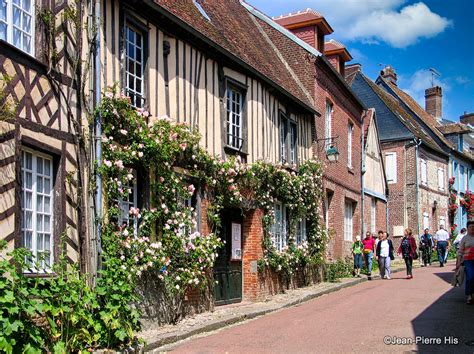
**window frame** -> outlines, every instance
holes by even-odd
[[[354,203],[346,198],[345,202],[344,215],[344,241],[353,241],[353,230],[354,208]],[[348,218],[348,214],[350,214],[350,218]]]
[[[443,168],[442,167],[438,167],[437,171],[438,181],[438,190],[444,191],[445,189],[445,172]]]
[[[427,186],[428,184],[428,168],[427,161],[424,159],[420,159],[420,177],[421,183],[422,185]]]
[[[5,1],[6,7],[6,17],[5,21],[0,19],[0,23],[1,22],[5,23],[6,27],[6,38],[1,40],[3,40],[16,48],[29,55],[34,57],[35,51],[35,37],[36,15],[35,10],[36,0],[30,0],[30,12],[23,11],[23,8],[15,4],[13,4],[13,0],[0,0],[0,3]],[[26,51],[23,47],[20,47],[14,44],[14,28],[16,27],[14,23],[14,13],[13,8],[15,7],[20,8],[21,13],[20,18],[23,23],[23,13],[27,13],[31,17],[30,22],[30,33],[28,33],[21,28],[17,29],[21,32],[22,39],[21,40],[23,44],[23,38],[24,32],[31,37],[30,47],[30,51]]]
[[[280,123],[279,132],[280,140],[279,144],[280,158],[280,163],[283,164],[288,163],[291,165],[298,165],[299,162],[298,157],[298,126],[297,121],[287,114],[280,110],[279,113],[279,119]]]
[[[276,249],[281,252],[288,244],[288,212],[286,206],[280,202],[276,202],[274,205],[274,220],[272,238],[273,244]],[[277,208],[279,208],[281,212],[281,218],[280,221],[277,217]]]
[[[296,244],[299,245],[304,244],[302,243],[307,242],[308,237],[307,224],[307,219],[305,218],[301,218],[303,219],[298,220],[296,227]]]
[[[55,188],[55,167],[54,156],[22,145],[20,160],[21,182],[20,191],[21,195],[20,216],[21,221],[20,225],[21,245],[31,251],[33,255],[32,263],[32,267],[22,270],[26,273],[33,274],[47,274],[52,272],[52,268],[55,260],[55,224],[56,220],[55,209],[55,198],[54,194]],[[36,262],[42,262],[38,257],[38,215],[39,213],[50,218],[49,225],[49,258],[49,266],[43,265],[39,268],[36,267]],[[31,180],[31,214],[31,230],[25,230],[26,221],[24,204],[26,199],[25,192],[25,181],[26,183],[24,160],[25,153],[32,155],[31,166],[31,170],[27,170],[32,173]],[[44,198],[43,201],[43,211],[38,213],[38,190],[36,185],[39,173],[43,179],[46,177],[50,179],[50,188],[49,197],[50,201],[49,208],[50,212],[47,215],[44,211]],[[40,174],[37,170],[37,158],[41,158],[50,162],[50,174],[48,177],[45,173]],[[31,231],[31,247],[27,246],[25,240],[25,231]],[[43,198],[49,196],[45,193],[41,193]],[[47,251],[43,249],[42,252],[44,253]],[[43,248],[45,242],[43,238]],[[43,228],[44,226],[44,218],[43,220]]]
[[[332,118],[334,110],[334,106],[332,102],[328,100],[326,100],[325,115],[325,150],[327,150],[332,144]]]
[[[387,181],[388,184],[396,184],[397,182],[397,153],[395,152],[386,152],[385,155],[385,165]],[[393,166],[394,168],[393,172],[393,176],[389,176],[389,165],[387,161],[387,157],[389,156],[393,156],[394,162]],[[393,177],[393,179],[389,179],[389,177]]]
[[[347,155],[347,160],[348,158],[347,164],[348,168],[353,168],[352,161],[352,152],[353,134],[354,126],[352,123],[348,123],[348,133],[347,140],[348,144]]]
[[[429,213],[425,212],[423,214],[423,230],[428,229],[426,228],[430,229],[430,220]]]
[[[225,110],[226,114],[225,127],[225,145],[230,148],[238,151],[242,151],[244,144],[245,140],[244,135],[244,108],[245,92],[239,87],[231,82],[227,81],[225,93]],[[240,97],[240,102],[236,102],[235,100],[232,100],[233,103],[239,103],[240,111],[238,115],[236,112],[229,110],[229,92],[234,92],[234,95],[238,94]],[[231,134],[229,130],[229,126],[236,126],[238,130],[238,135]],[[234,119],[237,115],[239,119],[239,124],[230,121],[230,117],[231,113]],[[240,146],[233,143],[235,139],[238,143],[240,140]]]
[[[125,201],[121,198],[118,199],[117,202],[119,206],[120,214],[117,219],[117,223],[121,228],[125,223],[129,228],[131,219],[130,216],[130,211],[131,207],[138,208],[138,188],[137,171],[134,169],[132,169],[132,173],[134,177],[132,181],[127,181],[129,182],[127,186],[123,186],[123,188],[131,189],[133,194],[133,201]],[[133,217],[133,226],[134,236],[138,236],[138,218]],[[124,203],[128,205],[128,212],[125,212],[123,207]],[[125,213],[126,217],[123,217]]]

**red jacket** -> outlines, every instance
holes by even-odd
[[[417,247],[415,239],[411,236],[405,236],[399,246],[397,252],[399,254],[403,253],[402,252],[401,244],[405,238],[409,238],[408,239],[410,246],[410,257],[413,258],[414,258],[415,252],[416,254]]]

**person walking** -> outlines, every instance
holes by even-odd
[[[421,252],[422,264],[422,266],[426,266],[431,265],[431,256],[432,250],[434,247],[433,238],[431,234],[430,235],[429,230],[430,229],[426,228],[423,235],[421,235],[420,239],[419,248]]]
[[[409,228],[407,228],[404,233],[404,236],[398,249],[397,253],[402,256],[405,261],[407,274],[407,279],[412,279],[413,277],[412,271],[413,263],[413,259],[417,258],[416,252],[417,250],[416,242],[412,235],[412,230]]]
[[[459,249],[457,255],[456,272],[462,264],[464,265],[465,275],[465,286],[466,304],[474,304],[474,219],[472,219],[467,222],[467,235],[462,238],[459,245]]]
[[[459,249],[459,245],[464,236],[468,233],[467,232],[466,228],[462,228],[460,231],[460,233],[458,234],[453,242],[453,246],[454,246],[457,252]]]
[[[364,240],[362,240],[364,247],[363,251],[365,262],[367,268],[368,274],[368,280],[371,280],[372,264],[374,253],[375,240],[372,236],[372,233],[368,231]]]
[[[444,263],[446,262],[446,252],[448,252],[450,247],[449,235],[447,231],[444,229],[444,225],[442,223],[439,230],[436,233],[434,237],[436,247],[438,256],[439,264],[440,262],[440,267],[444,267]]]
[[[354,276],[359,277],[360,279],[361,275],[360,274],[362,266],[362,255],[364,246],[359,235],[356,236],[356,241],[353,243],[352,248],[352,252],[354,259]]]
[[[388,233],[382,233],[382,238],[377,244],[376,251],[376,255],[379,265],[381,279],[391,279],[390,274],[391,276],[391,260],[394,259],[393,252],[393,246],[392,241],[388,239]]]

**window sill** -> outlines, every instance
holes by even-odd
[[[354,168],[349,166],[347,166],[348,172],[353,175],[355,175]]]
[[[245,151],[239,150],[234,147],[227,145],[225,146],[224,147],[224,152],[229,155],[239,155],[242,159],[245,163],[246,162],[248,154]]]

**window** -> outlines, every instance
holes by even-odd
[[[441,225],[446,226],[445,219],[444,215],[443,217],[442,215],[439,219],[439,223],[440,227]]]
[[[427,174],[427,163],[425,160],[421,159],[420,163],[421,175],[421,184],[426,185],[427,185],[428,181]]]
[[[307,241],[307,236],[306,219],[302,218],[304,219],[299,220],[297,224],[296,241],[296,242],[298,245],[303,243]]]
[[[353,239],[353,206],[352,202],[346,200],[345,204],[345,208],[344,229],[344,240],[347,241],[352,241]]]
[[[273,228],[273,242],[276,249],[280,252],[287,244],[287,226],[288,224],[286,207],[280,203],[276,203],[274,208],[275,216],[275,222]]]
[[[282,164],[287,162],[291,164],[297,164],[297,127],[296,122],[287,118],[282,112],[280,115],[280,160]]]
[[[32,252],[32,259],[30,260],[33,270],[40,272],[44,272],[50,269],[53,262],[53,162],[51,156],[28,150],[23,150],[21,164],[22,174],[21,231],[23,239],[23,246]],[[37,263],[39,269],[35,268]]]
[[[290,121],[290,164],[297,164],[297,127],[296,123]]]
[[[331,146],[332,142],[332,123],[333,105],[328,101],[326,102],[325,123],[325,129],[326,149],[327,149]]]
[[[137,235],[138,231],[138,219],[130,215],[130,208],[137,208],[138,205],[137,198],[138,193],[137,188],[137,175],[135,170],[132,173],[134,177],[132,180],[128,181],[128,184],[124,186],[124,190],[128,190],[128,195],[127,199],[119,198],[118,202],[121,213],[118,219],[118,224],[122,226],[130,226],[130,223],[133,222],[134,230],[134,234]]]
[[[425,212],[424,214],[423,212],[423,230],[431,228],[430,227],[429,218],[429,214]]]
[[[347,164],[349,168],[352,168],[352,142],[353,128],[353,124],[348,124],[348,134],[347,141],[348,145],[347,156],[348,160]]]
[[[397,181],[397,160],[396,153],[394,152],[389,152],[385,154],[386,164],[386,171],[387,181],[389,184],[396,183]]]
[[[376,211],[377,203],[375,198],[372,198],[371,203],[371,232],[374,233],[376,232]]]
[[[140,108],[144,106],[144,68],[145,62],[144,49],[144,40],[143,33],[137,30],[133,27],[129,25],[126,25],[125,30],[125,62],[126,69],[125,74],[125,84],[126,94],[131,98],[131,104],[135,107]]]
[[[234,88],[229,86],[226,93],[227,101],[227,145],[238,150],[242,149],[243,139],[243,96],[242,92]]]
[[[4,40],[31,55],[34,53],[34,39],[33,35],[34,27],[34,0],[0,0],[0,39]]]
[[[327,230],[329,227],[329,209],[330,199],[328,194],[326,194],[324,198],[325,216],[325,226]]]
[[[459,189],[459,178],[458,174],[459,170],[458,167],[458,163],[456,162],[454,162],[453,175],[453,177],[455,177],[454,189],[458,191]]]
[[[444,169],[442,168],[438,168],[438,186],[439,190],[444,190],[445,181],[444,180]]]

